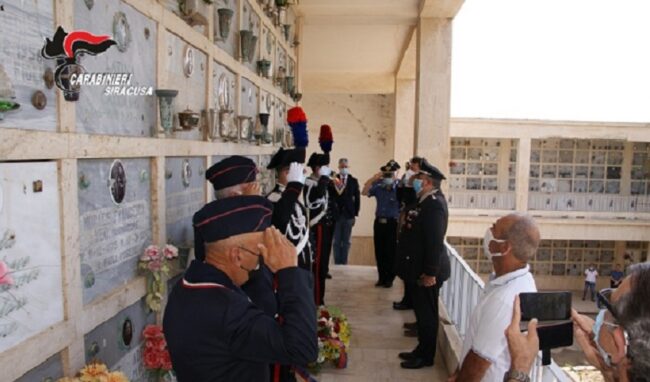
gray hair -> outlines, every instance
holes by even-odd
[[[627,352],[627,356],[630,361],[630,366],[628,370],[628,374],[630,381],[637,382],[645,382],[650,381],[650,271],[650,263],[642,263],[631,266],[629,269],[631,280],[631,291],[625,294],[615,303],[615,307],[618,317],[618,321],[621,326],[627,333],[629,338]]]
[[[340,158],[339,160],[339,164],[343,164],[348,165],[348,163],[349,163],[347,158]]]
[[[231,186],[221,189],[215,191],[215,195],[218,200],[235,196],[241,195],[242,193],[242,184],[238,184]]]
[[[508,216],[515,216],[515,220],[504,234],[504,238],[511,244],[513,255],[519,260],[526,263],[533,258],[539,246],[540,238],[539,228],[533,219],[529,215],[515,213]]]

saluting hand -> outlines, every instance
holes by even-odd
[[[264,232],[264,244],[258,244],[258,247],[264,260],[264,264],[274,273],[286,268],[295,267],[297,266],[297,254],[295,246],[278,230],[274,227],[269,227]]]

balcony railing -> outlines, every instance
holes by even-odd
[[[448,314],[462,340],[467,332],[471,313],[478,302],[483,292],[484,287],[484,283],[480,277],[475,273],[456,251],[453,247],[447,245],[451,266],[451,274],[449,279],[443,286],[440,295]],[[531,381],[538,382],[570,382],[573,380],[553,361],[550,366],[541,367],[541,356],[538,356],[530,375]]]
[[[449,207],[454,208],[481,209],[488,209],[511,210],[515,209],[515,202],[516,196],[514,192],[483,191],[479,190],[465,191],[467,190],[451,190],[447,199]]]
[[[545,193],[531,192],[529,195],[529,210],[577,211],[619,212],[623,213],[650,212],[650,196],[640,195],[625,196],[610,194],[600,194],[560,193]]]

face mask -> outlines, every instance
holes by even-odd
[[[341,174],[344,175],[348,175],[349,173],[349,169],[347,168],[342,168],[340,171]]]
[[[417,195],[418,194],[422,191],[423,184],[423,180],[421,179],[415,179],[413,182],[413,188]]]
[[[488,228],[484,236],[483,242],[484,252],[485,256],[490,260],[494,257],[498,257],[503,256],[503,253],[491,253],[489,247],[490,242],[493,241],[497,243],[503,243],[507,240],[503,240],[494,238],[491,228]]]
[[[253,269],[248,269],[240,265],[239,267],[248,273],[248,278],[249,280],[253,278],[260,270],[263,263],[263,259],[260,255],[256,254],[245,248],[241,247],[240,247],[244,252],[244,253],[253,255],[258,256],[258,261],[256,265]]]
[[[393,179],[391,178],[383,178],[383,180],[382,181],[385,186],[392,186],[393,184]]]
[[[600,334],[603,324],[612,325],[604,322],[604,318],[607,310],[602,308],[597,316],[594,324],[592,330],[594,334],[594,342],[596,345],[601,356],[608,367],[612,366],[611,362],[611,357],[604,349],[599,342],[599,338]]]

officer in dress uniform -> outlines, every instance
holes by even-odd
[[[440,190],[440,182],[446,178],[436,167],[423,160],[413,182],[413,187],[418,199],[416,204],[410,207],[405,214],[405,219],[398,238],[398,256],[397,273],[409,286],[409,291],[416,317],[418,340],[418,345],[413,351],[400,353],[399,357],[404,360],[401,364],[402,368],[415,369],[433,365],[436,348],[438,325],[438,293],[442,283],[449,278],[449,261],[444,240],[447,228],[448,216],[447,204],[444,196]]]
[[[413,190],[412,181],[413,176],[420,170],[420,165],[422,161],[422,157],[413,157],[407,164],[407,168],[397,188],[397,197],[400,204],[400,215],[398,227],[398,233],[401,229],[401,226],[405,219],[405,213],[413,204],[417,203],[417,196]],[[410,300],[410,294],[408,290],[408,284],[404,282],[404,291],[402,299],[397,302],[393,302],[393,309],[398,310],[407,310],[412,309],[412,304]],[[408,329],[408,336],[415,336],[414,332],[416,326],[414,322],[412,323],[405,323],[403,328]]]
[[[314,287],[316,305],[324,305],[325,283],[329,268],[330,253],[332,248],[333,228],[334,221],[329,202],[329,190],[331,180],[330,176],[332,171],[328,166],[330,162],[329,154],[312,153],[306,165],[312,169],[312,174],[305,180],[304,195],[305,206],[308,210],[311,246],[314,254],[313,270],[315,282]]]
[[[163,327],[174,370],[180,382],[241,381],[269,381],[269,364],[275,362],[304,365],[315,360],[318,353],[315,308],[310,274],[297,267],[295,247],[276,229],[270,227],[273,205],[262,196],[236,196],[209,203],[195,214],[194,225],[205,240],[205,261],[194,260],[180,281],[173,288],[164,314]],[[253,304],[240,288],[262,261],[277,275],[279,311],[287,321],[282,325]]]
[[[214,187],[216,200],[243,195],[260,195],[260,186],[256,179],[258,171],[256,164],[249,158],[235,155],[226,158],[211,166],[206,172],[206,178]],[[252,302],[274,318],[277,313],[277,302],[273,287],[273,274],[268,268],[262,264],[259,271],[251,274],[249,281],[242,285],[242,290],[251,298]],[[201,261],[205,260],[204,242],[199,231],[195,229],[195,250],[196,258]]]
[[[277,173],[277,180],[276,185],[272,191],[267,197],[274,205],[272,224],[282,232],[296,247],[298,255],[298,263],[301,268],[312,271],[312,253],[309,241],[309,232],[307,211],[300,199],[302,193],[305,180],[304,170],[305,152],[303,148],[286,149],[280,148],[278,152],[272,157],[266,169],[275,169]]]

